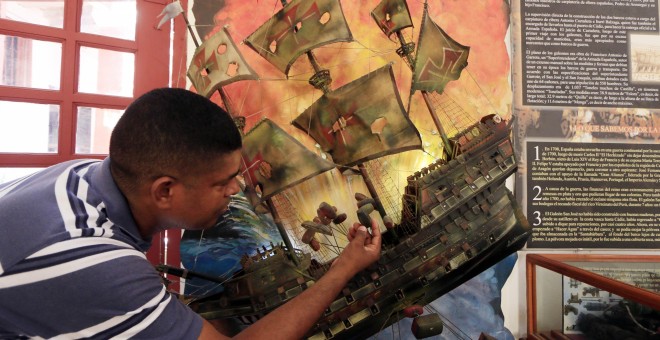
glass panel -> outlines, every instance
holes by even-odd
[[[83,154],[107,154],[109,150],[109,141],[112,130],[123,113],[123,110],[108,109],[88,107],[79,107],[77,117],[76,142],[76,153]]]
[[[60,110],[59,105],[27,103],[21,102],[0,101],[0,152],[29,153],[56,153],[58,144],[59,112]]]
[[[5,35],[0,35],[0,56],[4,56],[4,60],[0,63],[0,85],[46,89],[59,90],[61,65],[62,45],[59,43]]]
[[[656,262],[580,262],[566,261],[565,263],[576,267],[590,271],[596,274],[629,284],[642,289],[657,293],[660,293],[660,263]]]
[[[569,335],[566,339],[598,339],[603,329],[608,328],[607,334],[628,334],[619,338],[640,339],[654,339],[653,335],[656,331],[658,316],[658,311],[643,305],[636,301],[630,300],[613,293],[568,277],[563,276],[563,327],[563,333]],[[644,337],[642,330],[648,331],[648,335]],[[573,337],[574,334],[580,335]]]
[[[25,176],[33,173],[43,168],[0,168],[0,184],[8,182]]]
[[[84,0],[83,5],[81,21],[81,32],[89,33],[129,40],[135,40],[136,14],[136,0],[110,0],[106,1],[92,0]]]
[[[132,97],[133,93],[135,58],[133,53],[120,52],[111,50],[93,48],[82,46],[80,49],[80,69],[79,76],[78,91],[81,92],[129,97]]]
[[[64,6],[64,0],[31,1],[19,0],[0,0],[0,18],[40,25],[42,25],[59,28],[63,28]]]

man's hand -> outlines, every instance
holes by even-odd
[[[333,262],[332,267],[336,267],[346,271],[350,278],[369,265],[377,260],[380,256],[381,244],[381,233],[379,227],[375,221],[371,218],[371,235],[364,226],[356,222],[348,231],[347,235],[349,243],[344,249],[338,258]]]

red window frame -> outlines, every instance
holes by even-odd
[[[170,76],[170,61],[186,60],[186,23],[180,18],[174,19],[173,52],[170,56],[170,25],[166,24],[158,30],[154,28],[158,16],[170,0],[154,1],[136,0],[137,16],[135,41],[126,40],[80,32],[80,18],[82,14],[83,0],[65,0],[63,28],[56,28],[9,20],[0,19],[0,34],[25,38],[57,42],[62,44],[60,90],[49,90],[8,86],[0,86],[0,100],[59,105],[60,109],[57,153],[50,154],[30,153],[0,153],[0,167],[46,167],[68,160],[84,158],[104,159],[106,154],[76,154],[75,145],[78,107],[83,106],[123,110],[137,97],[153,88],[167,87],[171,78],[173,84],[185,85],[185,68],[173,70]],[[79,72],[79,51],[81,46],[105,49],[135,54],[135,68],[133,98],[77,92]],[[165,263],[177,266],[180,262],[179,249],[180,233],[170,231],[167,252],[165,248],[164,235],[154,236],[152,248],[147,255],[152,264]],[[182,6],[186,9],[187,1],[181,1]],[[179,61],[171,64],[178,65]]]

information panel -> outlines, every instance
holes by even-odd
[[[599,143],[583,144],[551,142],[527,142],[527,153],[528,182],[527,187],[527,213],[534,230],[529,246],[556,248],[582,248],[601,247],[624,248],[656,248],[660,238],[660,145]]]
[[[660,78],[660,49],[652,48],[652,42],[657,40],[658,18],[657,0],[596,1],[570,0],[525,0],[521,8],[522,48],[524,52],[522,60],[523,91],[523,105],[646,107],[651,107],[659,101],[660,89],[656,83]]]
[[[516,195],[523,206],[533,231],[528,247],[547,248],[620,248],[659,249],[660,245],[660,43],[658,0],[625,0],[615,1],[593,0],[516,0],[512,8],[514,47],[514,83],[515,147],[519,162],[516,184]]]

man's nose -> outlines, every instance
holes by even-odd
[[[237,194],[240,190],[240,186],[237,178],[233,178],[228,186],[227,196],[229,196]]]

